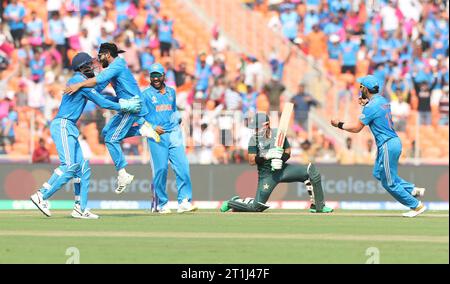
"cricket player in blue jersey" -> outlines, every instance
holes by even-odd
[[[181,118],[176,105],[176,93],[174,89],[165,85],[165,72],[163,67],[159,62],[151,65],[149,70],[151,86],[144,91],[142,96],[143,104],[147,107],[149,111],[145,118],[148,121],[152,124],[156,132],[160,135],[161,141],[158,143],[148,138],[148,142],[151,154],[151,165],[153,173],[153,194],[152,211],[163,214],[172,213],[168,207],[168,198],[166,190],[168,167],[168,162],[170,161],[171,166],[175,173],[178,192],[178,213],[197,211],[197,208],[191,204],[192,198],[192,188],[189,170],[189,163],[186,156],[182,132],[180,128]]]
[[[118,113],[109,121],[102,131],[104,137],[106,146],[114,163],[115,167],[118,172],[118,176],[117,187],[115,192],[120,195],[132,181],[134,176],[126,172],[127,163],[121,147],[121,141],[127,137],[138,136],[145,136],[159,142],[160,138],[158,134],[154,131],[152,127],[144,118],[148,113],[147,107],[144,104],[140,113],[136,114],[126,113]],[[99,48],[98,59],[104,69],[97,76],[82,82],[68,86],[65,90],[65,93],[72,94],[81,88],[98,86],[105,87],[110,83],[114,89],[117,97],[121,99],[129,99],[137,95],[141,98],[141,93],[138,85],[127,65],[126,61],[117,55],[126,51],[118,49],[114,43],[102,43]]]
[[[127,114],[141,112],[142,102],[137,96],[128,100],[118,99],[112,96],[103,96],[97,92],[96,88],[84,88],[71,95],[64,95],[61,102],[58,113],[55,118],[51,123],[50,128],[52,138],[56,146],[61,165],[54,172],[50,179],[45,183],[41,189],[31,196],[32,202],[49,218],[51,214],[47,200],[65,184],[74,178],[75,183],[75,206],[72,212],[73,218],[92,219],[96,219],[99,217],[92,213],[86,208],[88,199],[89,182],[91,173],[89,162],[83,158],[82,150],[78,141],[79,131],[76,124],[82,113],[88,99],[92,101],[101,107]],[[86,53],[77,53],[72,62],[72,67],[75,73],[67,84],[72,84],[84,81],[95,76],[92,61],[94,60]]]
[[[376,77],[371,75],[357,79],[360,84],[359,103],[364,107],[358,121],[353,123],[343,122],[336,119],[330,120],[333,126],[349,132],[356,133],[360,132],[368,124],[375,139],[377,147],[377,156],[373,170],[373,176],[382,183],[383,187],[398,201],[412,210],[403,214],[404,217],[414,217],[424,212],[426,208],[418,198],[424,196],[425,188],[419,188],[398,176],[398,163],[402,148],[402,144],[393,127],[390,105],[388,101],[379,94],[379,83]]]

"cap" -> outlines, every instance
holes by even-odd
[[[269,118],[266,113],[258,112],[252,117],[251,118],[248,124],[248,128],[253,129],[258,129],[262,128],[263,124],[267,122],[269,122]]]
[[[76,54],[72,60],[72,69],[75,70],[79,69],[82,66],[93,61],[93,58],[88,54],[84,52],[79,52],[81,53]]]
[[[372,92],[378,93],[379,85],[378,80],[375,76],[371,75],[366,75],[368,76],[358,78],[357,81],[365,87],[372,93],[374,93]]]
[[[149,74],[154,73],[158,73],[162,75],[165,74],[165,71],[163,66],[159,63],[155,63],[151,65],[149,69]]]
[[[101,53],[108,52],[113,56],[118,56],[116,55],[122,53],[126,52],[123,50],[119,50],[116,44],[112,43],[105,42],[100,45],[99,52],[97,53]]]

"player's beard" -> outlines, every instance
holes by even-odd
[[[161,90],[163,88],[164,84],[164,82],[165,76],[162,76],[157,82],[159,83],[159,87],[155,80],[151,80],[151,83],[152,87],[158,90]]]
[[[109,63],[106,59],[101,61],[102,68],[107,68],[109,65]]]

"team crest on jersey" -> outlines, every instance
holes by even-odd
[[[152,100],[151,98],[153,104],[156,104],[157,102],[157,98],[154,96],[152,96]]]

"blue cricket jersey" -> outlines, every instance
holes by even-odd
[[[398,137],[393,127],[391,111],[389,102],[383,97],[379,95],[375,95],[363,109],[362,113],[359,119],[364,125],[368,125],[376,141],[377,147],[381,147],[385,142],[394,137]]]
[[[102,108],[110,109],[111,110],[120,111],[120,105],[112,101],[115,98],[108,99],[102,95],[97,92],[95,88],[81,88],[75,93],[71,95],[63,95],[63,97],[57,114],[55,118],[60,118],[67,119],[71,121],[76,124],[82,113],[88,100],[90,100]],[[68,81],[68,85],[74,84],[87,80],[85,76],[78,72],[76,72],[72,78]]]
[[[110,82],[115,91],[116,95],[119,99],[129,99],[136,95],[142,97],[138,84],[128,67],[127,63],[124,59],[120,57],[116,57],[112,63],[105,69],[96,76],[96,80],[97,84],[105,86]],[[143,103],[142,109],[138,116],[145,116],[149,111]]]
[[[170,132],[178,129],[181,119],[179,112],[177,111],[176,100],[176,93],[174,89],[170,87],[165,86],[166,93],[162,94],[156,89],[151,86],[142,92],[143,104],[146,105],[149,111],[149,112],[145,117],[146,121],[150,122],[154,127],[159,126],[163,128],[165,132]]]

